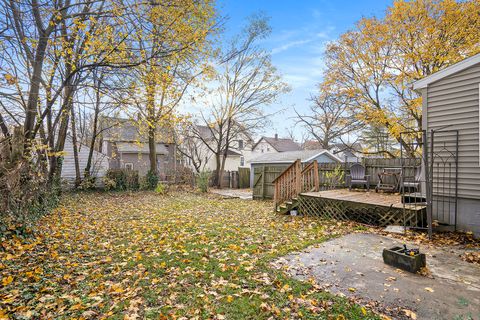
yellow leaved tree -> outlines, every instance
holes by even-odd
[[[409,155],[413,156],[415,152],[410,140],[419,138],[419,135],[401,135],[402,132],[422,130],[421,99],[418,93],[412,90],[411,83],[459,61],[480,51],[480,2],[476,0],[457,2],[453,0],[426,0],[404,1],[396,1],[388,10],[384,18],[364,18],[357,23],[354,29],[344,34],[337,40],[328,45],[326,52],[326,70],[324,82],[339,88],[338,92],[349,97],[349,103],[358,118],[366,124],[378,128],[385,128],[388,134],[398,142]]]

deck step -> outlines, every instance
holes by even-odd
[[[290,199],[292,200],[288,200],[276,207],[276,212],[279,213],[286,214],[290,212],[292,210],[297,210],[298,208],[298,199]]]

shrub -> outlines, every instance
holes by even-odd
[[[115,181],[115,186],[114,190],[126,190],[126,175],[125,170],[119,169],[109,169],[106,174],[107,178],[112,180]]]
[[[155,189],[155,192],[159,194],[163,195],[167,194],[169,190],[169,186],[167,184],[159,183]]]
[[[142,179],[141,184],[141,189],[146,190],[154,190],[157,186],[159,179],[156,173],[152,171],[149,170],[144,178]]]
[[[96,185],[96,177],[94,176],[88,176],[83,179],[78,187],[81,190],[90,190],[95,189]]]
[[[116,181],[110,177],[106,175],[105,177],[104,175],[103,181],[105,190],[109,191],[110,190],[115,190],[116,188]]]
[[[207,192],[211,175],[211,171],[207,170],[204,170],[197,174],[196,179],[197,185],[200,191],[203,192]]]
[[[325,177],[326,183],[327,188],[332,189],[336,187],[341,185],[343,183],[345,175],[344,174],[344,170],[340,167],[342,166],[336,166],[334,170],[332,171],[328,171],[325,173]]]
[[[185,185],[194,186],[195,182],[195,175],[191,169],[187,167],[178,165],[175,172],[174,171],[175,179],[175,183]]]
[[[5,235],[11,234],[22,235],[27,233],[37,220],[39,218],[57,206],[59,200],[61,183],[60,178],[56,176],[49,181],[47,175],[45,162],[39,161],[35,156],[38,145],[34,144],[32,147],[32,153],[29,157],[24,157],[23,148],[23,131],[21,127],[15,127],[12,136],[0,142],[0,238]],[[61,164],[61,156],[58,160]]]
[[[124,169],[109,169],[106,174],[103,181],[104,181],[105,189],[108,190],[138,190],[139,186],[139,180],[137,171],[128,170]]]
[[[125,185],[127,190],[138,190],[139,188],[139,178],[138,171],[127,170],[125,173]]]

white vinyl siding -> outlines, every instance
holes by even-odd
[[[73,152],[73,145],[71,136],[67,136],[65,143],[64,151],[65,153],[62,168],[62,178],[69,180],[75,179],[76,175],[75,168],[75,162]],[[92,169],[95,176],[99,177],[103,177],[108,169],[108,157],[100,152],[94,151],[93,154],[92,165]],[[83,175],[85,167],[87,163],[89,151],[89,147],[85,145],[81,145],[78,153],[80,173]]]
[[[476,64],[464,70],[429,84],[427,88],[424,92],[424,97],[427,101],[426,123],[428,131],[448,126],[447,130],[459,130],[458,179],[458,197],[480,199],[480,132],[479,128],[480,118],[480,64]],[[441,138],[436,142],[441,142]]]

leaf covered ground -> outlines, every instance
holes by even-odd
[[[299,282],[288,277],[281,271],[270,268],[269,264],[274,258],[346,232],[347,226],[341,223],[325,222],[315,218],[280,216],[272,213],[272,205],[268,202],[227,199],[190,193],[178,193],[162,196],[152,193],[79,193],[65,196],[59,208],[40,221],[33,235],[26,238],[15,237],[3,240],[0,252],[0,318],[134,319],[138,318],[157,319],[290,319],[294,318],[317,319],[376,319],[376,315],[346,299],[323,292],[313,283]]]

